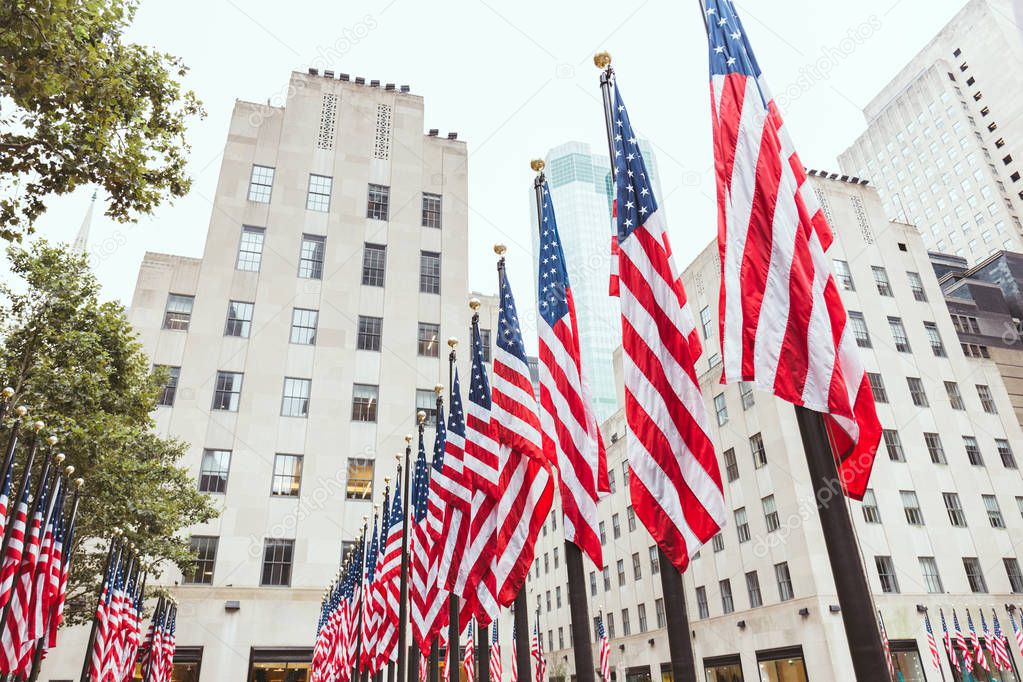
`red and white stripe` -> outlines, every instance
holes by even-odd
[[[475,651],[474,628],[475,622],[470,620],[468,627],[464,653],[463,658],[463,665],[466,675],[466,682],[475,682],[475,659],[474,657]]]
[[[492,637],[490,647],[490,682],[502,682],[503,672],[503,668],[498,630],[496,622],[492,629]]]

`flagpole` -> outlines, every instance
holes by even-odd
[[[412,436],[408,434],[405,438],[406,445],[404,457],[405,471],[402,494],[403,504],[402,549],[400,579],[398,636],[397,682],[404,682],[409,679],[407,675],[408,653],[407,649],[408,633],[407,629],[408,609],[408,575],[409,571],[408,562],[408,547],[410,475],[411,448]],[[399,462],[399,472],[401,467]]]
[[[525,587],[519,591],[515,599],[513,616],[515,633],[514,641],[517,682],[531,682],[532,678],[530,663],[530,638],[527,597]]]
[[[460,612],[459,596],[452,592],[449,597],[448,612],[449,621],[448,628],[447,661],[448,677],[451,681],[451,672],[459,669],[460,630],[459,626]],[[450,337],[447,342],[450,349],[448,358],[449,366],[449,396],[453,396],[453,387],[456,359],[456,348],[459,340],[455,337]]]
[[[88,678],[92,652],[97,634],[98,624],[96,613],[103,598],[104,590],[112,566],[116,560],[115,556],[119,555],[121,542],[122,530],[116,527],[113,530],[104,571],[100,586],[96,609],[93,610],[91,629],[86,648],[80,682],[89,682]]]

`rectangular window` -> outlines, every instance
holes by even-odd
[[[981,385],[977,384],[976,389],[984,411],[991,414],[997,414],[997,409],[992,395],[988,385]]]
[[[437,396],[433,389],[416,389],[416,412],[422,411],[426,414],[426,425],[436,424],[437,416]],[[555,563],[557,560],[557,548],[555,548]]]
[[[389,187],[375,184],[370,184],[368,188],[367,218],[381,220],[389,220]]]
[[[742,407],[744,411],[749,409],[754,406],[755,400],[753,390],[753,384],[750,382],[742,381],[740,384],[740,395]]]
[[[480,328],[480,335],[483,358],[483,362],[487,363],[491,362],[492,355],[491,334],[491,329]]]
[[[963,436],[964,447],[970,464],[974,466],[983,466],[983,458],[976,438],[972,436]]]
[[[727,480],[731,482],[739,479],[739,473],[734,448],[730,448],[724,451],[724,457]]]
[[[727,614],[734,612],[734,602],[730,584],[730,580],[727,579],[719,581],[719,587],[721,595],[723,613]]]
[[[319,212],[328,212],[330,207],[330,198],[332,186],[332,177],[314,174],[310,174],[308,184],[306,209]]]
[[[201,464],[199,476],[199,488],[200,492],[217,493],[225,493],[228,480],[231,455],[231,450],[204,449]]]
[[[761,433],[752,434],[749,439],[753,460],[755,468],[760,468],[767,465],[766,453]]]
[[[876,403],[880,403],[884,404],[889,402],[886,390],[882,376],[878,373],[867,372],[868,380],[872,391],[872,395]]]
[[[947,357],[947,353],[935,322],[923,322],[933,354],[937,357]]]
[[[310,379],[286,377],[283,385],[281,415],[288,417],[308,417],[311,383]]]
[[[212,584],[219,537],[192,535],[189,541],[190,551],[194,558],[192,564],[183,576],[183,583],[188,584]]]
[[[723,534],[719,532],[712,537],[712,548],[715,553],[720,552],[724,550],[724,541]]]
[[[440,328],[438,324],[431,323],[419,322],[418,327],[418,335],[417,339],[418,347],[418,355],[426,357],[439,357],[439,336]]]
[[[301,244],[298,276],[302,278],[322,279],[325,250],[325,237],[315,235],[303,234]]]
[[[1007,440],[1003,439],[995,439],[996,446],[1003,465],[1005,468],[1016,469],[1017,465],[1013,452]]]
[[[237,372],[217,371],[212,408],[214,410],[222,410],[234,412],[238,411],[243,374]]]
[[[154,365],[154,369],[161,367],[167,371],[167,378],[166,383],[162,386],[157,401],[157,406],[167,406],[172,407],[175,401],[177,388],[180,376],[180,366]]]
[[[706,587],[700,586],[695,588],[698,611],[698,615],[700,619],[705,619],[709,617],[709,610],[706,593]]]
[[[597,587],[596,572],[592,570],[589,574],[590,592],[591,596],[595,597],[597,594]]]
[[[316,340],[316,336],[318,321],[318,311],[312,309],[294,308],[291,324],[290,338],[290,342],[294,344],[307,345],[314,345]]]
[[[624,586],[626,582],[625,564],[623,559],[618,559],[616,565],[617,570],[618,586]]]
[[[376,422],[377,418],[378,386],[374,385],[360,384],[353,384],[353,390],[352,421],[372,422]]]
[[[231,336],[243,338],[248,338],[250,333],[254,304],[250,302],[229,301],[226,324],[225,325],[225,336]]]
[[[920,526],[924,525],[924,519],[919,503],[917,495],[915,491],[907,490],[901,490],[900,495],[904,509],[905,517],[908,524]]]
[[[893,294],[886,270],[884,267],[876,266],[872,266],[873,275],[878,292],[881,296],[892,297]]]
[[[629,612],[627,608],[621,610],[621,616],[622,624],[623,636],[627,636],[631,635],[631,627],[630,623]]]
[[[641,562],[640,553],[632,553],[632,564],[634,576],[634,580],[638,581],[642,579]]]
[[[881,518],[874,491],[868,488],[865,492],[862,501],[862,512],[866,523],[881,523]]]
[[[750,607],[755,608],[761,606],[763,602],[761,590],[758,575],[756,571],[752,571],[745,574],[745,578],[749,599]]]
[[[943,499],[947,512],[950,523],[953,527],[967,527],[967,522],[958,494],[953,492],[942,493]]]
[[[883,593],[899,593],[899,588],[897,578],[895,573],[894,564],[890,556],[880,555],[875,557],[875,564]]]
[[[701,325],[704,339],[709,339],[712,333],[713,325],[712,315],[709,307],[705,306],[700,312]]]
[[[789,568],[786,561],[774,565],[780,601],[787,601],[794,598],[794,593]]]
[[[835,259],[833,262],[835,269],[836,278],[840,286],[844,289],[850,291],[855,291],[854,283],[849,266],[847,261]]]
[[[963,563],[964,567],[972,593],[987,593],[988,590],[978,557],[963,557]]]
[[[848,311],[848,319],[851,325],[858,347],[871,348],[872,345],[869,333],[863,314],[857,311]]]
[[[1010,584],[1011,591],[1014,593],[1019,593],[1023,592],[1023,577],[1018,560],[1015,558],[1002,558]]]
[[[959,388],[957,382],[951,381],[945,381],[944,384],[951,407],[956,410],[965,410],[964,402]]]
[[[374,469],[374,460],[367,458],[351,458],[347,459],[346,480],[346,499],[357,500],[371,500],[373,491]]]
[[[666,628],[666,615],[664,606],[664,602],[662,598],[657,598],[655,601],[655,608],[657,629]]]
[[[436,294],[440,294],[441,261],[441,257],[440,253],[421,251],[420,266],[419,289],[421,293]]]
[[[657,545],[653,545],[648,548],[651,575],[657,575],[660,573],[659,562],[659,553]]]
[[[248,195],[248,200],[261,203],[269,203],[270,201],[275,169],[271,167],[259,165],[252,165]]]
[[[290,586],[291,580],[291,573],[294,551],[294,540],[288,539],[273,539],[269,538],[265,540],[261,580],[260,585],[265,586]]]
[[[917,377],[907,377],[907,382],[913,404],[919,407],[928,407],[929,405],[921,379]]]
[[[995,495],[982,495],[982,499],[989,521],[990,527],[1003,530],[1006,526],[997,499]]]
[[[626,510],[627,514],[627,526],[629,531],[631,532],[635,531],[637,526],[636,519],[635,511],[633,506],[629,505]]]
[[[602,574],[604,586],[604,591],[607,592],[611,589],[611,582],[609,568],[608,566],[605,566],[602,571]]]
[[[770,495],[762,498],[762,506],[765,519],[766,528],[769,533],[780,529],[780,522],[775,500],[774,495]]]
[[[423,193],[422,198],[422,226],[441,229],[442,225],[442,198],[440,194]]]
[[[386,246],[377,244],[365,243],[364,246],[362,272],[362,284],[367,286],[384,287],[386,263]]]
[[[260,268],[265,235],[265,229],[259,227],[243,226],[236,264],[236,270],[258,272]]]
[[[945,464],[947,463],[942,443],[938,433],[924,432],[925,443],[932,463],[939,464]]]
[[[883,429],[883,438],[888,455],[891,461],[901,462],[905,462],[905,456],[900,436],[897,431],[890,429]]]
[[[382,318],[366,316],[359,315],[358,323],[357,349],[370,351],[379,352],[381,348],[382,330]]]
[[[737,534],[738,539],[740,543],[748,542],[751,538],[745,506],[734,511],[734,515]]]
[[[944,592],[943,585],[935,558],[933,557],[919,557],[921,571],[928,593],[936,594],[940,594]]]
[[[276,453],[275,457],[271,490],[271,495],[278,496],[298,497],[300,493],[303,458],[301,455],[284,454]]]
[[[606,524],[604,521],[600,521],[598,525],[599,534],[600,542],[602,546],[606,544]]]
[[[713,400],[716,414],[717,424],[720,426],[724,425],[728,420],[727,406],[724,393],[722,393],[715,396]]]
[[[910,344],[901,318],[888,316],[888,321],[896,350],[900,352],[909,353],[911,352]]]
[[[189,329],[190,321],[194,303],[194,296],[174,294],[173,293],[168,296],[163,324],[163,329],[181,331],[186,331]]]
[[[612,521],[613,539],[619,539],[621,535],[620,516],[616,513],[612,515]]]
[[[910,288],[913,294],[915,300],[926,303],[927,299],[922,280],[920,276],[917,272],[911,272],[907,271],[907,277],[909,281]]]

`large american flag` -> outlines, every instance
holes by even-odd
[[[1009,610],[1010,621],[1020,654],[1023,656],[1023,629],[1018,626],[1013,612]]]
[[[950,660],[957,671],[961,669],[956,655],[952,636],[949,630],[947,622],[942,609],[939,609],[939,613],[943,632],[943,643],[947,654]]]
[[[431,555],[431,536],[427,518],[429,489],[429,468],[426,457],[423,429],[419,429],[418,454],[415,462],[412,482],[410,520],[410,583],[409,588],[410,618],[413,636],[422,651],[429,651],[430,647],[429,637],[431,624],[427,619],[427,602],[429,598],[429,574]]]
[[[435,488],[443,502],[443,544],[437,543],[439,583],[450,591],[455,589],[459,574],[463,569],[463,558],[466,553],[471,507],[471,492],[467,482],[463,465],[466,440],[466,424],[462,405],[459,375],[456,368],[452,378],[452,391],[444,452],[443,466],[439,473],[435,469],[430,488]]]
[[[987,671],[990,670],[986,657],[982,643],[979,638],[969,609],[966,609],[967,620],[970,633],[970,642],[973,649],[974,660],[977,665]]]
[[[598,614],[597,625],[597,633],[599,641],[599,669],[604,682],[610,682],[610,645],[609,640],[603,619],[603,614]]]
[[[447,490],[450,484],[446,477],[445,456],[447,436],[443,407],[439,404],[436,422],[436,429],[428,493],[427,526],[429,547],[425,605],[425,619],[428,639],[433,640],[448,623],[448,611],[447,606],[450,595],[443,585],[444,581],[441,574],[442,555],[445,541],[444,524],[448,503]]]
[[[968,645],[960,625],[955,609],[953,608],[952,612],[956,643],[963,656],[963,664],[966,672],[973,672],[973,664]]]
[[[6,550],[2,558],[3,562],[0,571],[0,608],[4,607],[10,600],[12,596],[15,575],[21,565],[23,556],[31,497],[31,482],[32,470],[28,468],[25,474],[25,479],[22,483],[23,492],[15,510],[10,536]]]
[[[373,530],[365,563],[365,577],[362,595],[360,631],[361,644],[359,665],[362,669],[372,670],[372,665],[375,661],[377,626],[376,602],[377,582],[376,572],[379,561],[378,517],[374,516]]]
[[[710,436],[711,431],[694,366],[701,348],[691,340],[698,333],[675,267],[662,214],[616,81],[613,85],[611,130],[616,201],[619,294],[622,324],[624,378],[630,494],[636,514],[678,570],[686,569],[691,556],[723,527],[725,514],[721,476]]]
[[[731,0],[706,0],[712,111],[719,222],[718,239],[722,273],[720,295],[720,333],[723,362],[723,382],[749,381],[785,400],[825,414],[841,480],[849,497],[863,499],[881,433],[869,384],[826,253],[834,238],[764,79]]]
[[[992,608],[993,624],[993,657],[997,667],[1006,670],[1012,670],[1012,665],[1004,635],[1001,628],[997,612]]]
[[[927,636],[927,640],[932,659],[932,663],[937,669],[941,670],[940,656],[938,646],[935,640],[935,636],[927,613],[925,611],[924,618],[924,623]]]
[[[577,545],[598,568],[604,567],[598,529],[597,503],[601,493],[609,490],[605,449],[588,393],[588,386],[582,366],[577,317],[552,199],[547,182],[543,181],[540,188],[540,206],[538,277],[540,414],[544,454],[557,468],[566,540]]]
[[[397,660],[400,589],[400,578],[402,558],[403,516],[401,477],[402,473],[399,467],[394,486],[390,514],[388,518],[388,531],[386,547],[382,569],[381,585],[385,598],[386,610],[382,619],[378,626],[378,660],[381,665]]]

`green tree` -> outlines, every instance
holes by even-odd
[[[35,220],[46,210],[44,200],[49,194],[63,195],[85,184],[100,184],[109,196],[107,215],[122,222],[138,219],[139,214],[149,213],[165,199],[183,196],[192,184],[184,170],[189,147],[185,139],[186,122],[193,116],[206,116],[199,100],[179,82],[188,71],[177,57],[121,41],[134,16],[138,0],[4,0],[0,5],[0,98],[6,100],[0,112],[0,238],[17,241],[32,231]]]
[[[12,271],[21,282],[0,285],[0,379],[15,390],[13,404],[29,406],[29,419],[45,421],[43,436],[54,434],[61,440],[58,446],[85,481],[78,517],[68,601],[68,619],[73,623],[90,618],[105,559],[105,544],[95,540],[109,537],[113,527],[120,527],[148,560],[185,567],[191,558],[182,528],[214,518],[215,511],[179,462],[188,444],[156,435],[151,415],[164,377],[154,373],[120,303],[99,301],[99,285],[83,257],[39,241],[27,249],[11,246],[8,251]]]

